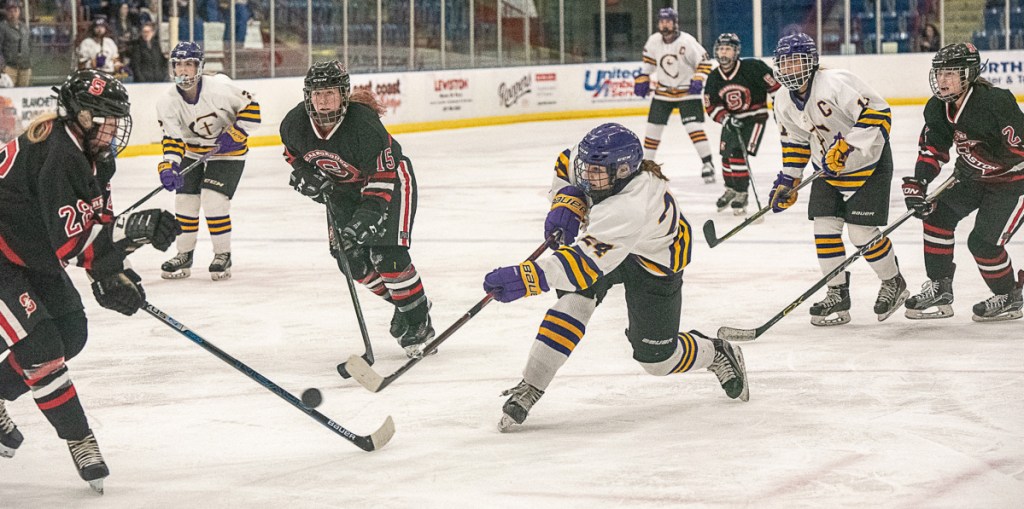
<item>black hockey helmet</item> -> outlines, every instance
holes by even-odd
[[[720,65],[728,66],[733,64],[739,57],[741,50],[741,44],[739,36],[734,33],[722,33],[716,40],[713,50],[716,59]],[[735,57],[732,59],[724,59],[719,56],[718,49],[724,46],[734,47],[735,52]]]
[[[929,82],[934,95],[939,99],[946,102],[954,102],[969,89],[970,85],[974,83],[981,74],[981,64],[980,55],[976,47],[970,43],[954,43],[941,48],[934,56],[929,74]],[[938,71],[955,71],[960,73],[960,90],[956,93],[942,93],[937,80]]]
[[[304,81],[304,104],[307,113],[316,125],[331,126],[337,123],[344,117],[349,103],[351,84],[350,77],[347,71],[338,60],[315,63],[308,71]],[[341,96],[341,103],[338,109],[328,112],[318,112],[312,102],[312,93],[316,90],[330,89],[337,88]]]
[[[132,129],[132,121],[127,91],[121,82],[108,73],[94,69],[77,70],[69,75],[59,88],[52,88],[58,95],[58,116],[64,119],[79,132],[88,144],[87,152],[95,161],[118,155],[125,148]]]

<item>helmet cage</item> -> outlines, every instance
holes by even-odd
[[[738,61],[741,50],[741,44],[738,36],[733,33],[724,33],[718,37],[713,48],[713,54],[718,63],[723,66],[729,66]],[[724,59],[720,56],[718,51],[720,47],[733,47],[736,53],[732,59]]]
[[[816,71],[818,67],[818,57],[817,53],[789,53],[782,55],[777,55],[773,60],[775,69],[774,73],[777,80],[790,90],[797,91],[807,83]]]
[[[574,178],[576,187],[595,200],[600,200],[619,192],[639,170],[643,157],[643,148],[635,134],[623,126],[613,123],[608,123],[591,130],[578,145],[573,163]]]
[[[340,62],[332,61],[318,63],[311,67],[304,81],[304,106],[308,116],[316,124],[320,126],[332,126],[341,121],[347,112],[351,94],[349,75]],[[340,103],[337,109],[325,112],[317,111],[313,101],[313,91],[329,89],[338,89],[340,96]]]
[[[189,41],[182,41],[171,51],[169,61],[169,74],[173,82],[182,90],[189,90],[195,87],[201,78],[204,70],[204,54],[202,49],[197,43]],[[196,68],[196,73],[192,76],[178,76],[176,70],[176,64],[180,62],[195,62]]]
[[[115,157],[126,148],[133,124],[130,112],[130,105],[126,89],[116,78],[104,72],[92,69],[77,71],[69,76],[57,91],[58,95],[58,116],[71,124],[81,135],[86,145],[85,152],[94,160],[102,160]]]
[[[937,52],[932,61],[932,66],[929,72],[929,84],[935,97],[945,102],[954,102],[965,93],[981,74],[981,65],[980,56],[973,45],[962,43],[945,46]],[[943,95],[939,82],[939,75],[950,71],[959,74],[959,89],[956,93],[950,92]]]

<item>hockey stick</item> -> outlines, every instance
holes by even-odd
[[[720,238],[717,238],[713,220],[707,220],[703,226],[704,237],[712,249],[756,221],[772,209],[770,202],[766,207],[762,208]],[[796,192],[808,185],[822,174],[825,170],[818,170],[794,189],[789,192]]]
[[[392,437],[395,431],[393,419],[389,416],[379,428],[368,436],[357,435],[342,426],[314,409],[303,404],[300,399],[263,376],[248,366],[207,341],[183,324],[179,322],[151,304],[147,302],[142,306],[144,310],[218,358],[236,369],[311,417],[315,420],[365,451],[373,451],[384,447]]]
[[[735,128],[731,126],[727,126],[728,129],[733,132],[736,137],[742,152],[743,157],[747,164],[748,178],[750,186],[755,198],[755,200],[759,210],[763,208],[760,201],[752,175],[752,169],[750,166],[750,157],[742,136],[741,130],[739,128]]]
[[[179,172],[183,177],[201,164],[205,163],[207,160],[218,152],[220,146],[215,146],[213,149],[201,155],[200,158]],[[119,217],[128,213],[141,205],[166,188],[161,185],[154,189],[142,198],[117,215]]]
[[[348,370],[352,377],[368,390],[372,392],[378,392],[382,390],[437,349],[437,347],[451,336],[466,323],[476,315],[488,304],[493,300],[493,294],[488,293],[467,312],[432,341],[427,344],[423,351],[423,355],[409,360],[391,374],[383,377],[376,372],[361,358],[354,355],[348,359]],[[527,261],[533,261],[545,251],[550,243],[557,239],[558,233],[553,234],[527,258]]]
[[[329,225],[336,239],[338,246],[337,251],[339,255],[337,259],[342,266],[343,271],[355,311],[358,324],[365,350],[361,357],[368,365],[372,365],[374,362],[372,347],[368,334],[363,315],[357,294],[357,290],[351,275],[351,269],[340,238],[340,234],[335,227],[329,203],[327,206],[327,214]],[[346,367],[346,362],[342,362],[336,366],[339,375],[346,379],[351,376]]]
[[[878,242],[896,229],[913,216],[914,210],[909,210],[901,216],[846,259],[838,266],[819,280],[795,300],[765,323],[755,329],[741,329],[723,326],[719,328],[717,334],[717,338],[733,341],[751,341],[757,338],[824,286],[833,278],[837,276]],[[956,176],[951,176],[925,198],[926,203],[931,203],[956,182]]]

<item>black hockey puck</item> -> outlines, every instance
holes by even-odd
[[[310,408],[315,408],[319,406],[322,402],[322,396],[321,391],[315,388],[310,388],[303,391],[301,396],[301,400],[303,404]]]

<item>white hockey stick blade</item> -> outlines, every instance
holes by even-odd
[[[392,417],[388,416],[380,428],[370,435],[370,438],[374,446],[375,450],[382,448],[389,442],[395,433],[395,426]]]
[[[723,326],[717,330],[717,338],[730,341],[751,341],[757,338],[757,331],[754,329],[740,329]]]
[[[345,365],[348,372],[358,383],[371,392],[378,392],[383,384],[384,378],[374,371],[368,363],[361,356],[355,355],[351,355]]]

